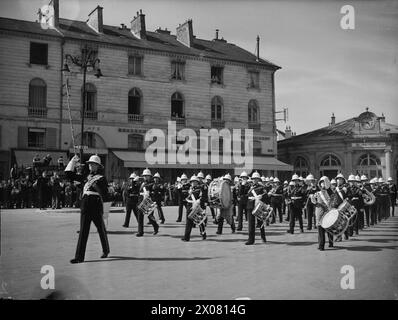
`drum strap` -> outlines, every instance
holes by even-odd
[[[336,189],[341,199],[344,201],[343,195],[342,194],[339,188],[337,187]]]
[[[329,202],[326,198],[322,191],[319,191],[319,194],[323,202],[329,207]]]

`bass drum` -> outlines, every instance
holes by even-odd
[[[213,208],[224,209],[228,209],[231,207],[232,203],[232,197],[231,188],[228,182],[224,180],[213,180],[210,184],[208,190],[208,198],[209,206]]]
[[[349,224],[349,220],[345,214],[337,209],[332,209],[326,213],[323,217],[321,223],[321,227],[325,229],[328,232],[334,235],[334,236],[338,236],[342,234],[347,228]]]

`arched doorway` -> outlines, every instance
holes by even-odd
[[[293,168],[294,166],[293,172],[305,178],[309,173],[309,165],[307,160],[302,156],[298,156],[295,160],[294,163]]]
[[[340,159],[336,156],[332,154],[327,154],[329,155],[324,156],[321,161],[320,164],[320,176],[326,176],[330,179],[334,179],[337,175],[341,170],[341,163]]]

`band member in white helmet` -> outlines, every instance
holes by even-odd
[[[212,178],[210,174],[209,174],[207,175],[206,175],[205,179],[205,183],[207,186],[207,191],[212,180]],[[209,206],[211,214],[213,219],[213,223],[216,224],[217,224],[215,210],[210,206]],[[205,204],[208,206],[208,203]],[[208,200],[207,198],[206,203]],[[208,199],[208,196],[207,197]]]
[[[190,180],[190,187],[187,198],[191,198],[191,201],[195,200],[199,200],[200,207],[204,210],[205,206],[204,199],[202,199],[202,188],[199,184],[199,180],[194,174]],[[193,209],[193,202],[187,201],[187,207],[186,226],[184,236],[181,240],[186,242],[190,241],[190,237],[192,229],[195,223],[188,217]],[[206,234],[204,222],[199,225],[200,234],[202,235],[202,239],[205,240],[206,238]]]
[[[241,182],[238,186],[237,196],[238,202],[238,224],[237,231],[242,231],[243,225],[243,214],[245,217],[246,222],[248,220],[247,211],[247,205],[248,197],[247,195],[250,188],[250,184],[248,182],[248,176],[247,174],[244,170],[240,175]]]
[[[186,198],[188,197],[188,193],[190,188],[190,184],[188,182],[188,178],[184,172],[181,176],[181,186],[179,187],[180,197],[180,201],[178,211],[178,217],[176,221],[176,222],[180,222],[182,221],[183,209],[185,207],[187,211],[187,203]]]
[[[258,172],[254,172],[252,175],[253,184],[248,191],[247,195],[248,199],[247,205],[248,223],[249,224],[248,229],[249,229],[248,240],[245,244],[248,245],[253,245],[255,242],[255,234],[256,222],[257,218],[252,214],[253,210],[255,207],[256,199],[263,201],[263,196],[266,195],[264,187],[260,182],[261,180],[260,174]],[[261,229],[260,227],[260,232],[263,242],[266,242],[265,230],[264,224],[263,223]]]
[[[306,193],[307,199],[306,203],[307,219],[307,230],[312,230],[312,225],[314,221],[314,225],[316,229],[317,228],[316,219],[316,217],[314,213],[315,209],[314,204],[310,201],[309,200],[311,195],[315,194],[319,189],[315,183],[315,179],[313,175],[309,174],[306,178],[307,186]]]
[[[129,226],[130,219],[132,210],[134,214],[138,224],[138,211],[137,207],[139,196],[140,188],[139,177],[134,173],[132,173],[129,177],[129,183],[127,187],[126,211],[125,221],[123,225],[123,227],[128,228]]]
[[[279,180],[276,176],[273,180],[273,188],[267,193],[270,197],[270,203],[273,209],[273,214],[272,223],[275,223],[276,218],[278,213],[279,218],[279,222],[282,223],[283,221],[283,214],[282,210],[283,198],[283,188]]]
[[[222,234],[224,219],[224,217],[220,214],[217,221],[218,225],[217,231],[216,234],[220,235]],[[229,184],[231,188],[231,194],[233,185],[231,176],[229,175],[231,174],[226,174],[223,178],[223,180],[227,181]],[[234,220],[231,214],[231,219],[230,223],[232,233],[235,233],[235,229],[236,231]],[[233,204],[233,199],[231,199],[231,207]],[[232,211],[232,208],[231,209]]]
[[[304,233],[303,226],[303,222],[302,211],[304,203],[303,200],[305,196],[305,192],[300,184],[300,179],[296,173],[292,177],[292,181],[296,184],[292,189],[288,191],[288,195],[291,201],[290,206],[291,210],[289,218],[289,228],[286,232],[293,234],[295,225],[295,220],[298,219],[301,233]]]
[[[326,230],[321,226],[321,222],[323,217],[331,208],[330,198],[333,193],[330,189],[330,182],[328,177],[324,176],[320,178],[318,185],[320,190],[314,193],[309,193],[311,203],[315,205],[315,212],[317,224],[318,232],[318,249],[322,251],[324,250],[325,242],[325,234]],[[328,232],[329,247],[333,247],[333,235]]]
[[[143,200],[144,196],[149,195],[154,203],[156,199],[153,199],[153,188],[152,175],[150,170],[146,168],[143,172],[142,176],[144,177],[144,180],[141,185],[140,190],[140,195],[139,204]],[[138,234],[143,235],[144,233],[144,215],[145,214],[140,211],[139,210],[138,230]],[[159,226],[156,221],[156,220],[153,215],[153,213],[152,213],[148,215],[149,224],[151,224],[152,225],[154,230],[153,234],[155,235],[157,234],[159,230]]]
[[[101,242],[103,253],[101,258],[107,258],[110,251],[106,230],[103,218],[103,214],[104,210],[102,202],[107,201],[108,195],[108,184],[105,176],[100,173],[100,170],[103,169],[100,158],[96,155],[91,156],[87,162],[90,172],[85,178],[85,175],[77,175],[75,171],[79,158],[75,155],[70,161],[65,169],[65,172],[68,178],[72,181],[78,181],[85,184],[84,185],[81,203],[81,214],[79,238],[76,251],[75,258],[69,261],[74,264],[83,262],[85,257],[86,246],[89,234],[91,222],[93,222],[97,229]]]
[[[162,208],[162,201],[164,198],[165,190],[163,184],[159,182],[161,178],[159,173],[158,172],[153,176],[154,180],[154,181],[152,189],[153,198],[156,203],[157,208],[161,224],[164,224],[165,220],[164,215]]]

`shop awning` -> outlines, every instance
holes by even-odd
[[[131,168],[158,168],[201,169],[224,169],[247,170],[246,168],[239,168],[234,164],[223,164],[221,160],[219,164],[204,164],[200,163],[196,164],[183,164],[179,163],[175,164],[167,164],[169,163],[161,164],[156,163],[152,165],[148,163],[145,159],[145,152],[123,151],[112,151],[116,157],[123,161],[124,167]],[[274,157],[259,157],[253,156],[253,169],[260,170],[292,171],[293,167],[280,161]]]
[[[51,165],[58,165],[57,161],[60,156],[62,156],[64,160],[65,165],[68,161],[67,152],[45,151],[38,151],[32,150],[34,151],[22,150],[14,150],[15,159],[18,166],[30,167],[33,163],[33,159],[36,154],[38,154],[41,160],[49,153],[52,159]]]

